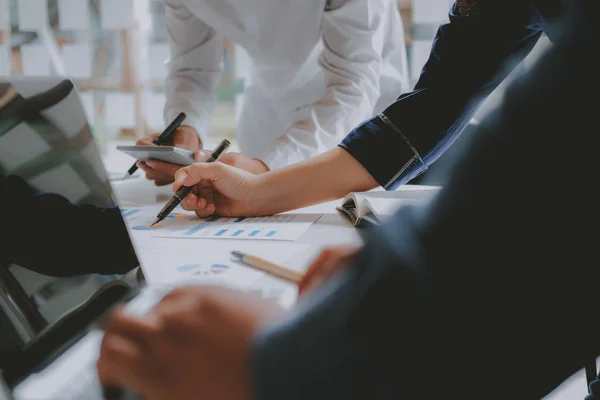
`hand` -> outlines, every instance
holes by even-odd
[[[157,186],[161,186],[173,182],[174,173],[181,167],[176,165],[154,160],[149,160],[146,162],[137,161],[137,166],[141,169],[146,172],[147,179],[154,181]],[[199,150],[202,146],[198,133],[192,127],[184,125],[178,128],[173,135],[171,140],[162,145],[173,146],[193,151]],[[153,142],[159,135],[149,135],[137,141],[136,145],[155,145]]]
[[[248,171],[254,174],[259,174],[269,172],[270,169],[261,160],[249,157],[242,153],[229,152],[222,155],[219,161],[225,164]],[[199,162],[201,162],[208,157],[210,152],[205,150],[200,150],[195,153],[195,159]]]
[[[259,186],[259,176],[243,170],[218,162],[213,163],[199,163],[188,166],[177,171],[173,188],[174,193],[182,186],[193,186],[192,190],[180,204],[185,210],[195,211],[198,216],[205,217],[217,213],[222,216],[236,216],[263,215],[264,205],[270,199],[262,199],[263,193]]]
[[[101,384],[105,387],[122,387],[131,389],[148,400],[194,399],[215,400],[244,400],[252,398],[249,360],[253,335],[259,326],[268,319],[283,313],[275,304],[234,290],[218,287],[202,286],[177,288],[166,295],[148,316],[139,318],[129,316],[121,312],[114,313],[106,325],[97,367]]]
[[[358,247],[343,246],[339,247],[328,248],[322,251],[316,259],[311,263],[299,285],[299,294],[303,295],[312,288],[317,286],[326,279],[330,277],[349,264],[352,259],[358,251]]]

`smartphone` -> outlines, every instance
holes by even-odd
[[[149,159],[153,159],[179,165],[189,165],[196,162],[192,151],[171,146],[146,146],[124,145],[120,145],[115,148],[135,158],[140,161],[145,161]]]

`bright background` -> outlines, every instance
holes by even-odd
[[[161,0],[0,0],[0,76],[38,76],[59,75],[71,77],[78,86],[96,136],[101,144],[109,140],[132,140],[148,133],[161,131],[165,125],[162,117],[164,101],[163,84],[166,71],[164,62],[168,55],[164,23],[164,6]],[[405,27],[410,73],[414,84],[427,57],[437,26],[447,20],[447,14],[452,2],[448,0],[397,0]],[[236,105],[243,94],[244,78],[247,71],[247,63],[243,52],[230,42],[223,48],[225,72],[217,91],[217,103],[213,112],[209,135],[216,138],[227,137],[234,139],[236,122]],[[487,103],[495,104],[497,96]]]

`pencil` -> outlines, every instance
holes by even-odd
[[[291,283],[299,284],[303,278],[303,274],[299,272],[270,262],[258,257],[249,255],[239,251],[232,251],[231,254],[238,260],[246,265]]]

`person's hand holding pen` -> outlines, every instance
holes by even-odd
[[[175,180],[172,191],[176,192],[180,190],[182,186],[193,187],[180,204],[181,208],[191,211],[195,211],[198,216],[203,217],[217,213],[222,216],[242,216],[263,214],[261,206],[254,207],[256,201],[263,197],[260,193],[258,182],[260,176],[239,168],[233,167],[222,162],[216,163],[198,163],[179,169],[175,174]]]

